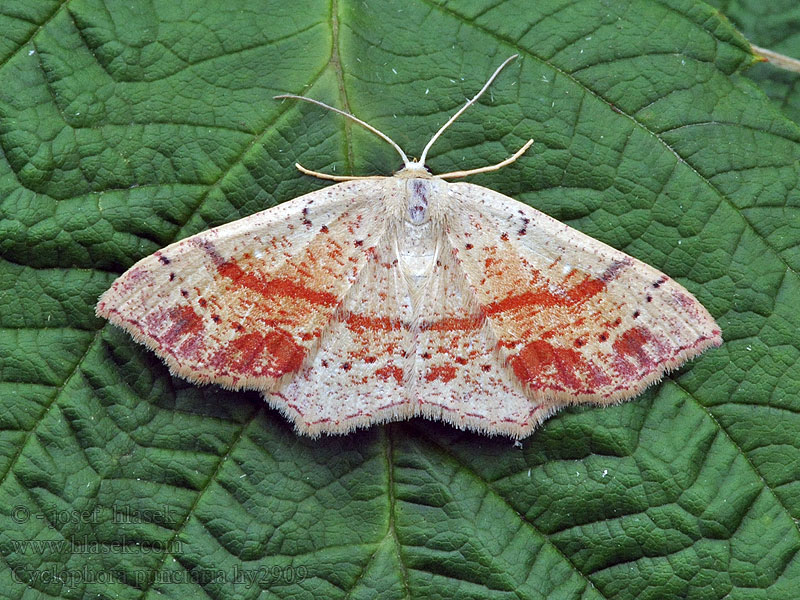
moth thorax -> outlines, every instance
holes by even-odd
[[[426,223],[430,220],[429,205],[429,199],[431,195],[431,181],[427,179],[409,179],[407,182],[407,200],[408,204],[407,219],[412,225],[421,225]]]

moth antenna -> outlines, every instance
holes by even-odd
[[[532,145],[534,141],[533,139],[529,139],[524,145],[511,156],[500,162],[493,165],[467,170],[449,172],[434,176],[437,178],[442,179],[463,177],[480,173],[494,171],[514,162]]]
[[[332,111],[352,120],[370,131],[391,145],[400,155],[404,163],[405,167],[410,167],[411,163],[404,151],[388,136],[369,124],[348,112],[338,109],[320,101],[310,98],[302,96],[290,94],[283,94],[272,97],[275,99],[292,99],[299,100],[311,103]],[[318,176],[321,174],[314,172],[310,173]],[[333,179],[333,176],[325,178]]]
[[[295,163],[295,167],[304,174],[323,179],[340,182],[367,179],[385,179],[385,176],[343,176],[333,175],[308,169],[304,167],[299,163]]]
[[[419,164],[424,165],[429,150],[434,143],[443,132],[464,112],[473,104],[477,101],[507,64],[519,56],[518,54],[514,54],[505,60],[494,72],[477,94],[471,99],[446,122],[432,137],[423,150],[419,160]]]

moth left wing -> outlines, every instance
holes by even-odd
[[[342,299],[369,259],[369,250],[382,237],[386,225],[381,202],[385,179],[341,183],[297,198],[276,207],[179,241],[139,261],[112,284],[100,299],[95,311],[155,351],[176,374],[195,382],[213,382],[229,387],[265,390],[277,389],[285,377],[297,372],[316,349],[322,335]]]
[[[483,187],[465,183],[452,184],[446,232],[459,266],[494,334],[500,359],[533,401],[551,410],[570,403],[583,402],[608,403],[629,398],[707,348],[721,344],[721,331],[707,310],[682,286],[654,268],[581,233],[520,202]]]

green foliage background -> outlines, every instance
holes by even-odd
[[[711,6],[690,0],[447,2],[428,0],[369,2],[16,0],[0,3],[0,598],[598,598],[789,599],[800,589],[800,372],[798,130],[797,76],[759,65],[751,80],[741,74],[755,62],[746,40]],[[171,241],[267,208],[322,185],[297,173],[292,163],[339,173],[387,174],[401,166],[391,148],[319,108],[271,100],[277,92],[302,93],[350,110],[389,134],[412,155],[505,57],[520,54],[484,99],[438,141],[429,165],[437,172],[496,163],[533,136],[535,146],[513,166],[472,180],[513,196],[663,270],[686,285],[718,319],[726,341],[630,403],[607,409],[565,410],[521,446],[418,420],[315,441],[297,437],[282,417],[251,394],[196,387],[174,378],[153,354],[92,314],[95,300],[125,268]],[[755,43],[800,56],[795,4],[783,0],[766,16],[755,2],[718,2]]]

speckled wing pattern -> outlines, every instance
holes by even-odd
[[[544,407],[545,415],[566,404],[585,402],[605,404],[630,398],[689,359],[722,342],[720,329],[706,309],[682,286],[654,268],[569,227],[528,206],[496,192],[471,184],[457,183],[449,187],[454,201],[447,235],[465,277],[495,335],[501,364],[507,365],[532,401]]]
[[[655,269],[578,232],[511,198],[478,186],[403,173],[390,177],[341,183],[298,198],[277,207],[180,241],[140,261],[120,277],[101,298],[96,311],[154,350],[175,373],[192,381],[261,391],[303,434],[344,433],[358,427],[420,415],[487,433],[524,437],[559,407],[576,402],[609,403],[630,398],[680,364],[721,341],[719,328],[705,309],[684,288]]]
[[[372,248],[384,235],[385,220],[375,217],[375,184],[365,183],[359,186],[349,184],[314,192],[268,210],[179,241],[139,261],[121,276],[100,299],[96,313],[127,330],[134,338],[154,350],[176,374],[198,383],[217,383],[227,387],[271,391],[279,389],[286,378],[295,374],[316,350],[343,297],[365,269]]]

